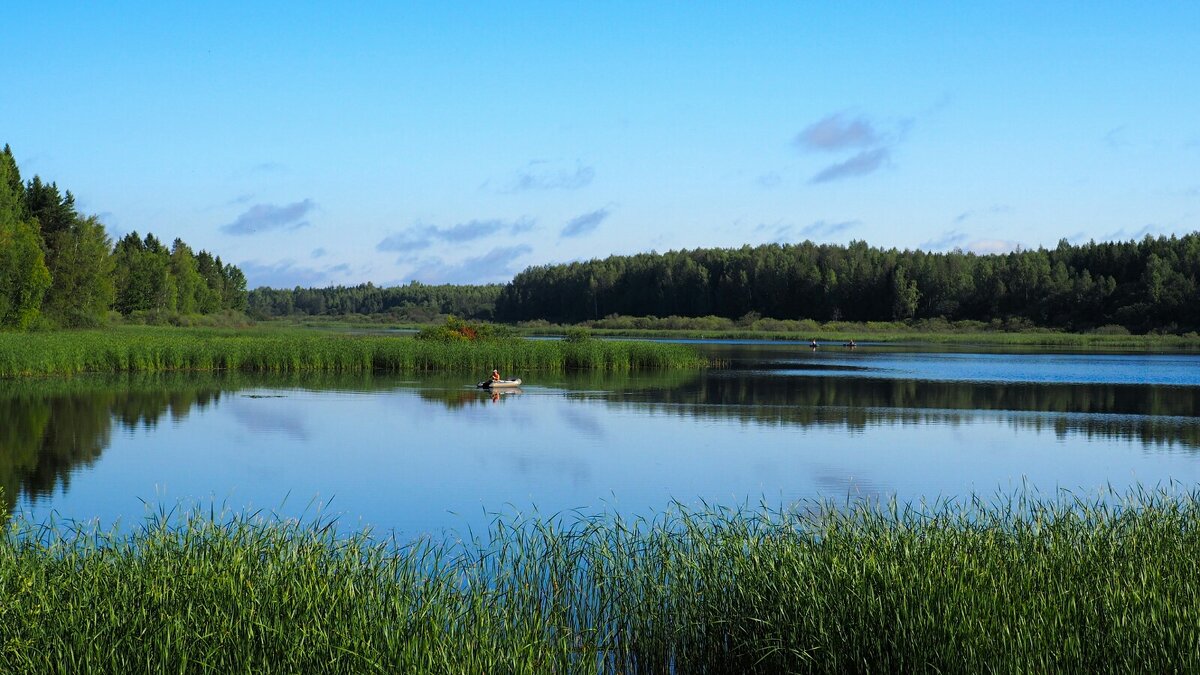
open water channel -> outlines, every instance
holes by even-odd
[[[527,380],[520,391],[493,396],[472,387],[482,373],[427,376],[354,376],[143,375],[0,382],[0,484],[10,510],[38,521],[50,517],[120,525],[140,522],[148,510],[199,505],[291,515],[337,515],[340,527],[394,530],[400,538],[482,530],[496,513],[555,513],[573,509],[653,516],[671,503],[780,506],[811,498],[928,500],[1011,493],[1023,489],[1091,495],[1138,485],[1193,489],[1200,480],[1200,355],[931,351],[928,347],[864,345],[853,351],[832,346],[813,351],[795,343],[706,342],[697,347],[725,360],[727,367],[705,371],[620,375],[507,373]]]

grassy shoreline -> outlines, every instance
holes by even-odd
[[[70,524],[12,524],[0,548],[0,668],[20,672],[506,672],[525,673],[1019,671],[1179,672],[1199,668],[1200,560],[1200,493],[1133,492],[1120,503],[1020,497],[905,507],[885,504],[810,505],[805,508],[691,511],[675,506],[651,521],[582,516],[497,520],[485,542],[423,541],[402,544],[364,534],[339,536],[328,522],[300,523],[205,512],[152,517],[128,536]]]
[[[932,332],[912,330],[883,329],[868,327],[858,330],[850,327],[836,326],[819,328],[805,332],[741,329],[589,329],[597,338],[614,337],[638,339],[687,339],[754,340],[789,342],[807,342],[812,338],[824,343],[842,343],[852,339],[858,342],[873,342],[899,344],[968,345],[1006,347],[1051,347],[1105,350],[1156,351],[1200,351],[1200,338],[1184,335],[1112,335],[1042,331],[1032,332],[976,331],[950,332]],[[567,334],[568,328],[543,328],[523,327],[518,332],[531,336],[559,336]]]
[[[826,343],[840,343],[846,341],[945,345],[1150,351],[1200,351],[1200,337],[1195,334],[1131,334],[1115,331],[1072,332],[1021,325],[992,325],[979,322],[951,322],[931,320],[914,322],[833,322],[758,320],[745,325],[726,319],[706,322],[702,319],[670,317],[666,318],[641,317],[587,322],[580,325],[565,325],[542,322],[524,322],[513,327],[519,335],[561,337],[581,328],[598,338],[765,340],[787,342],[806,342],[814,338]],[[416,331],[429,325],[390,321],[340,320],[335,316],[303,320],[273,319],[259,325],[334,331],[383,329]]]
[[[622,371],[703,367],[707,362],[686,346],[597,340],[575,342],[510,340],[451,344],[417,340],[410,337],[375,335],[353,335],[308,330],[133,327],[129,326],[102,330],[35,333],[0,333],[0,378],[98,373],[226,370],[248,372],[421,372],[446,371],[486,373],[496,367],[507,373],[574,370]]]

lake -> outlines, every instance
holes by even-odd
[[[632,515],[654,515],[669,504],[784,505],[810,498],[927,500],[1012,493],[1025,487],[1051,494],[1061,489],[1092,496],[1102,489],[1175,484],[1189,490],[1200,481],[1200,356],[1192,354],[1096,354],[1030,352],[932,351],[928,346],[862,345],[855,351],[784,343],[704,342],[697,346],[725,363],[710,371],[611,375],[507,373],[527,380],[521,390],[494,396],[471,386],[482,374],[414,376],[263,376],[232,374],[137,375],[0,382],[0,481],[11,509],[39,521],[51,517],[119,525],[139,522],[148,510],[198,504],[297,515],[337,516],[340,528],[374,527],[409,538],[428,533],[481,531],[496,513],[610,510]]]

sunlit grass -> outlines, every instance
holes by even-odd
[[[987,324],[975,321],[950,322],[938,319],[909,322],[867,322],[758,319],[747,323],[716,317],[620,317],[587,322],[588,329],[595,336],[644,338],[741,339],[789,341],[807,341],[814,338],[826,345],[854,340],[860,342],[973,345],[1015,348],[1030,347],[1107,350],[1161,350],[1192,351],[1200,349],[1200,338],[1194,331],[1183,335],[1161,334],[1132,335],[1120,327],[1084,332],[1037,328],[1026,325]],[[527,334],[562,335],[576,327],[536,322],[520,324],[518,331]]]
[[[314,331],[270,329],[241,330],[197,328],[124,327],[105,330],[21,334],[0,332],[0,377],[95,373],[223,370],[282,373],[306,371],[351,372],[390,372],[465,371],[487,373],[496,367],[508,373],[536,370],[594,370],[617,371],[672,368],[701,368],[705,363],[693,350],[681,345],[594,340],[583,343],[514,339],[481,343],[450,344],[415,340],[411,337],[342,334]]]
[[[197,512],[182,517],[154,516],[130,535],[67,524],[14,524],[0,547],[0,670],[29,672],[449,672],[462,673],[991,672],[1187,672],[1200,668],[1200,495],[1155,491],[1102,501],[1026,497],[912,506],[868,504],[814,505],[784,510],[671,509],[650,521],[606,516],[504,517],[477,541],[444,542],[426,539],[403,545],[364,534],[340,535],[332,525]]]

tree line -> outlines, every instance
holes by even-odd
[[[1118,324],[1134,332],[1182,332],[1200,329],[1200,232],[1182,236],[1148,237],[1137,241],[1070,243],[1061,240],[1056,247],[982,255],[958,250],[942,253],[873,247],[859,240],[848,245],[803,243],[686,250],[633,255],[527,268],[507,284],[481,286],[412,284],[387,288],[367,284],[349,287],[276,289],[260,288],[249,293],[249,312],[255,316],[386,314],[414,321],[428,321],[448,313],[468,319],[512,322],[534,320],[573,323],[618,316],[808,319],[819,321],[888,321],[936,318],[1022,324],[1078,330]]]
[[[805,243],[746,246],[736,249],[701,249],[642,254],[527,268],[502,289],[496,305],[495,318],[505,321],[541,319],[569,323],[611,316],[716,316],[736,319],[751,314],[780,319],[878,321],[937,318],[986,321],[1019,318],[1040,326],[1082,330],[1115,323],[1134,331],[1160,330],[1174,332],[1200,329],[1200,298],[1196,294],[1200,272],[1200,232],[1178,237],[1147,237],[1139,241],[1071,243],[1063,240],[1055,247],[982,255],[957,250],[945,253],[877,248],[858,241],[845,245]]]
[[[495,306],[503,287],[499,284],[483,285],[431,285],[414,281],[406,285],[391,287],[380,287],[370,283],[353,286],[336,286],[324,288],[301,288],[287,289],[257,288],[249,293],[247,312],[253,317],[262,318],[294,316],[387,314],[397,319],[419,322],[428,322],[446,314],[476,320],[491,320],[495,318]]]
[[[135,231],[114,244],[97,216],[78,213],[73,194],[39,177],[24,182],[8,144],[0,155],[0,327],[24,329],[40,323],[66,327],[98,326],[111,309],[127,316],[137,313],[182,314],[206,314],[224,310],[245,310],[247,297],[246,280],[241,270],[204,251],[195,252],[179,238],[168,248],[151,233],[142,238]]]

